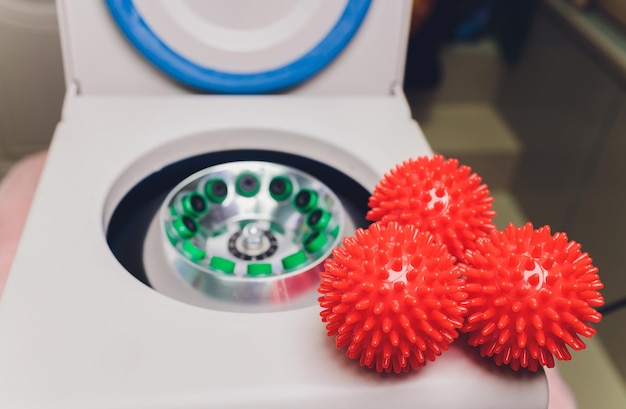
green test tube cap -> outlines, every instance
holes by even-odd
[[[189,240],[185,240],[182,245],[182,249],[184,254],[190,259],[194,261],[200,261],[206,257],[206,252],[198,247],[192,242]]]
[[[185,196],[181,201],[183,212],[197,216],[204,214],[208,209],[208,203],[204,197],[197,193],[192,193]]]
[[[303,243],[305,250],[310,253],[315,253],[323,249],[328,242],[327,236],[322,232],[318,231],[314,231],[305,236]]]
[[[317,204],[318,196],[316,192],[312,190],[308,189],[301,189],[298,193],[294,198],[293,203],[294,207],[300,212],[305,213],[314,208]]]
[[[290,179],[284,176],[277,176],[272,179],[269,186],[270,195],[277,201],[282,201],[290,197],[293,187]]]
[[[177,235],[182,238],[188,238],[192,237],[196,234],[198,230],[198,226],[195,220],[187,215],[184,215],[179,217],[173,221],[172,226]]]
[[[250,172],[244,172],[237,178],[236,185],[236,190],[239,195],[246,197],[251,197],[255,195],[259,192],[260,188],[260,182],[258,177],[254,174]]]
[[[328,225],[332,217],[328,212],[322,209],[318,208],[310,213],[307,218],[307,224],[311,229],[316,230],[324,230]]]
[[[204,188],[204,192],[209,201],[215,203],[222,203],[226,198],[228,194],[228,187],[225,181],[221,179],[215,178],[217,179],[211,179],[206,183]]]
[[[230,260],[217,256],[213,256],[210,261],[209,265],[212,269],[221,271],[228,274],[232,274],[234,271],[236,263]]]
[[[269,263],[251,263],[253,264],[248,264],[247,269],[247,271],[248,275],[253,276],[270,275],[272,272],[272,265]]]
[[[286,270],[290,270],[306,263],[307,259],[306,253],[302,250],[301,250],[286,257],[281,260],[283,266]]]

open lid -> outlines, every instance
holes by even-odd
[[[401,81],[407,33],[409,0],[382,2],[375,0],[139,0],[63,0],[59,6],[68,80],[77,82],[82,92],[111,94],[124,93],[153,93],[176,86],[183,91],[249,94],[289,90],[322,75],[332,77],[321,82],[329,82],[344,93],[358,84],[365,88],[374,88],[368,82],[381,82],[378,88],[389,94],[392,85]],[[365,75],[356,75],[358,83],[347,78],[362,70]],[[329,83],[321,88],[332,88]]]
[[[320,71],[336,57],[349,42],[361,24],[370,4],[370,0],[356,0],[325,2],[314,0],[300,1],[246,2],[229,0],[228,2],[200,1],[107,0],[108,7],[120,28],[133,45],[151,62],[167,74],[185,84],[206,91],[233,93],[257,93],[287,88],[297,84]]]

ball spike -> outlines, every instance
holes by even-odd
[[[468,297],[462,303],[469,311],[462,331],[469,333],[470,344],[481,348],[481,355],[493,357],[496,363],[510,365],[513,369],[526,368],[534,372],[541,366],[554,367],[554,358],[561,360],[572,359],[568,348],[579,350],[586,347],[579,334],[588,338],[596,331],[588,324],[598,322],[601,316],[592,306],[600,306],[604,302],[597,290],[603,287],[595,268],[591,263],[591,258],[582,253],[580,244],[568,240],[564,233],[551,234],[548,226],[536,229],[528,223],[518,228],[510,224],[504,231],[492,233],[488,238],[480,239],[476,250],[468,250],[467,264],[463,269]],[[497,291],[485,291],[495,287]],[[501,271],[502,266],[506,266],[506,271]]]
[[[403,224],[413,224],[421,230],[426,230],[439,237],[448,247],[450,252],[459,259],[464,260],[466,249],[474,249],[478,238],[485,237],[494,229],[493,218],[495,214],[491,207],[493,200],[486,185],[482,183],[482,179],[467,166],[460,166],[457,159],[446,159],[441,155],[435,155],[431,157],[425,156],[407,160],[388,172],[375,188],[368,202],[370,209],[366,216],[368,220],[386,223],[393,221]]]
[[[335,249],[332,257],[327,260],[319,289],[322,321],[326,323],[327,335],[336,337],[336,346],[346,349],[346,355],[362,365],[383,372],[395,373],[408,371],[425,365],[448,348],[448,344],[456,339],[467,310],[460,302],[466,298],[461,271],[455,264],[456,260],[442,243],[426,231],[419,231],[415,225],[403,225],[393,222],[385,225],[375,222],[366,229],[359,229],[353,238],[344,239],[344,247]],[[377,263],[375,269],[357,272],[364,282],[359,283],[352,280],[344,271],[366,263]],[[379,255],[393,253],[393,258],[412,261],[399,264],[379,261],[390,259]],[[370,285],[377,291],[365,291]],[[339,289],[344,293],[340,296],[336,295]],[[388,274],[378,274],[382,270],[386,270]],[[346,260],[354,261],[349,266]]]

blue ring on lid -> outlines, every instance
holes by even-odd
[[[362,23],[372,0],[349,0],[340,18],[327,35],[316,45],[296,60],[275,69],[245,74],[215,70],[190,61],[173,50],[156,35],[140,15],[132,0],[106,0],[109,10],[119,27],[135,48],[157,67],[173,78],[191,87],[210,92],[234,94],[252,94],[276,91],[297,85],[316,74],[328,65],[348,44]]]

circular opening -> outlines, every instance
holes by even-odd
[[[320,39],[284,61],[268,61],[267,68],[255,69],[251,72],[245,72],[249,64],[241,63],[230,69],[219,69],[214,66],[198,63],[197,59],[216,49],[213,45],[202,45],[189,56],[181,54],[171,42],[181,37],[187,40],[180,43],[183,47],[195,43],[194,38],[206,38],[206,28],[217,26],[203,24],[198,15],[177,2],[142,2],[144,13],[150,9],[162,17],[157,22],[163,23],[173,19],[173,33],[163,35],[163,27],[156,27],[145,19],[133,0],[106,0],[109,11],[120,29],[133,46],[149,61],[165,73],[184,84],[203,91],[223,93],[245,94],[275,92],[295,86],[315,75],[333,61],[350,42],[366,17],[371,0],[348,0],[338,18],[326,33]],[[281,48],[280,44],[291,43],[303,36],[311,35],[310,30],[304,30],[304,34],[288,36],[277,44],[279,48],[265,46],[260,47],[265,53],[250,53],[265,58],[278,57],[285,52],[292,54],[292,47]],[[214,54],[222,57],[214,60],[238,59],[251,52],[240,49],[229,52]],[[220,45],[227,45],[230,31],[218,30],[218,34],[210,37],[220,39]],[[250,37],[251,29],[235,31],[235,38]],[[316,7],[310,8],[305,2],[304,20],[314,12]],[[185,17],[180,18],[186,23],[182,31],[178,30],[180,13]],[[335,5],[324,2],[320,2],[320,6],[329,9]],[[262,36],[253,34],[251,38],[257,44]],[[202,34],[188,36],[187,32],[192,27],[198,27],[191,32]],[[280,34],[291,32],[283,27],[275,33]],[[287,25],[293,25],[295,18],[286,19]],[[209,34],[215,34],[215,30],[211,30]],[[194,60],[194,53],[199,56]]]
[[[277,152],[253,150],[215,152],[192,157],[171,164],[147,176],[126,193],[113,212],[107,231],[107,241],[114,255],[133,276],[162,294],[193,305],[226,311],[265,312],[300,308],[316,304],[319,275],[325,260],[344,235],[350,235],[358,227],[365,227],[370,223],[365,220],[369,192],[350,177],[327,165],[301,156]]]
[[[275,200],[279,201],[287,199],[291,195],[293,188],[292,184],[289,178],[282,176],[277,176],[270,182],[269,189],[271,195]]]
[[[258,270],[252,275],[248,275],[248,267],[251,263],[263,260],[271,265],[271,275],[277,276],[292,273],[294,268],[315,268],[329,255],[332,248],[339,244],[339,235],[344,227],[344,210],[338,198],[328,187],[311,175],[290,167],[269,162],[241,161],[213,166],[191,175],[172,190],[161,207],[161,227],[165,251],[169,254],[170,264],[175,270],[180,265],[198,270],[191,284],[209,291],[209,295],[220,297],[224,294],[213,294],[212,290],[220,286],[210,283],[206,286],[198,285],[198,281],[209,279],[223,279],[223,270],[243,280],[258,276]],[[306,188],[315,193],[323,207],[304,214],[286,201],[277,201],[268,191],[279,182],[281,196],[285,191],[286,179],[290,184]],[[236,184],[236,193],[207,210],[206,201],[200,194],[207,182],[216,179],[226,184]],[[305,239],[313,230],[332,238],[319,248],[304,245]],[[298,265],[285,267],[283,260],[301,251],[304,247],[310,249]],[[188,247],[199,249],[190,256]],[[212,267],[215,261],[220,266],[216,269]],[[268,186],[267,190],[261,190],[261,186]],[[185,277],[190,273],[179,272]]]
[[[224,201],[228,193],[228,188],[226,184],[223,180],[219,179],[212,179],[206,182],[204,192],[209,201],[216,203],[220,203]]]
[[[260,181],[254,173],[246,171],[239,175],[236,181],[236,190],[239,195],[246,197],[250,197],[254,196],[259,192],[260,188]]]

